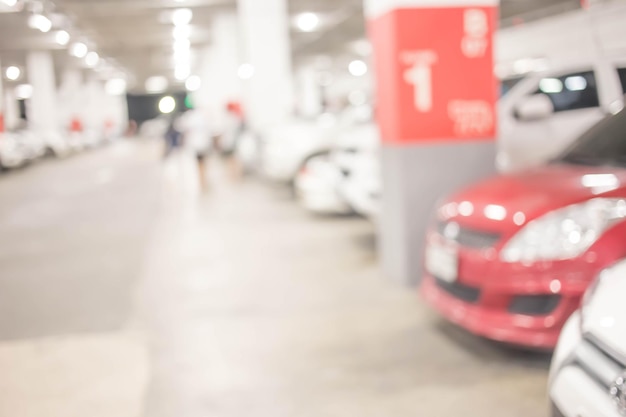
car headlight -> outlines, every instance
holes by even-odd
[[[532,262],[546,260],[561,260],[574,258],[582,254],[598,240],[606,230],[616,222],[626,217],[626,201],[621,199],[598,198],[586,202],[569,206],[549,213],[529,223],[507,243],[501,254],[501,259],[506,262]]]

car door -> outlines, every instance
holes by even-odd
[[[502,124],[501,128],[500,151],[498,165],[503,170],[515,170],[544,163],[556,156],[566,148],[577,136],[602,118],[605,113],[602,109],[598,85],[598,79],[596,70],[590,68],[563,72],[537,77],[524,84],[524,94],[518,94],[507,107],[500,109],[506,113],[501,115]],[[553,112],[537,119],[524,119],[518,115],[518,105],[533,95],[542,95],[548,98],[552,104]]]

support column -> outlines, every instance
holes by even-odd
[[[225,13],[217,15],[213,20],[211,29],[213,45],[203,52],[201,74],[202,84],[200,90],[194,94],[195,107],[207,109],[219,120],[223,119],[226,112],[226,106],[228,102],[241,99],[242,84],[237,74],[240,61],[240,47],[238,19],[234,13]]]
[[[286,0],[238,0],[241,33],[243,38],[244,61],[254,67],[254,73],[250,79],[245,82],[244,91],[246,114],[253,128],[258,131],[264,127],[283,121],[293,112],[294,103],[288,13]]]
[[[380,227],[380,245],[382,266],[387,276],[405,285],[416,285],[421,281],[425,236],[433,217],[433,210],[440,200],[460,187],[495,172],[495,147],[497,84],[493,68],[493,32],[497,26],[498,0],[365,0],[366,11],[374,53],[377,91],[377,115],[383,140],[382,167],[384,186]]]
[[[29,127],[35,131],[44,134],[57,131],[59,127],[58,122],[57,109],[56,84],[53,59],[50,52],[28,52],[27,59],[27,66],[29,81],[33,88],[32,98],[30,100]]]
[[[6,124],[5,95],[3,86],[3,82],[2,65],[0,60],[0,134],[6,131]]]
[[[84,100],[85,98],[83,82],[83,73],[81,69],[77,68],[66,68],[62,75],[61,85],[58,92],[58,111],[59,123],[65,130],[69,128],[72,120],[76,118],[84,122],[87,111]]]
[[[313,117],[318,115],[323,111],[322,94],[322,88],[319,84],[318,79],[317,72],[315,68],[311,66],[306,66],[301,68],[297,72],[297,93],[298,113],[306,117]]]
[[[15,93],[14,88],[5,88],[4,101],[5,105],[4,110],[4,118],[5,128],[8,132],[18,128],[20,124],[20,111],[18,102]]]

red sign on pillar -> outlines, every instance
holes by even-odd
[[[384,142],[401,144],[427,141],[493,139],[496,133],[496,106],[498,95],[498,84],[494,74],[493,37],[498,15],[498,0],[366,0],[370,38],[373,44],[377,82],[377,115]]]

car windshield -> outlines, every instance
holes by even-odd
[[[581,165],[602,166],[606,165],[611,166],[621,166],[626,167],[626,111],[621,111],[620,113],[606,118],[601,122],[597,124],[581,136],[556,162],[562,162]]]
[[[521,77],[514,77],[508,78],[501,80],[501,85],[500,96],[503,97],[507,95],[524,77],[519,76]]]

